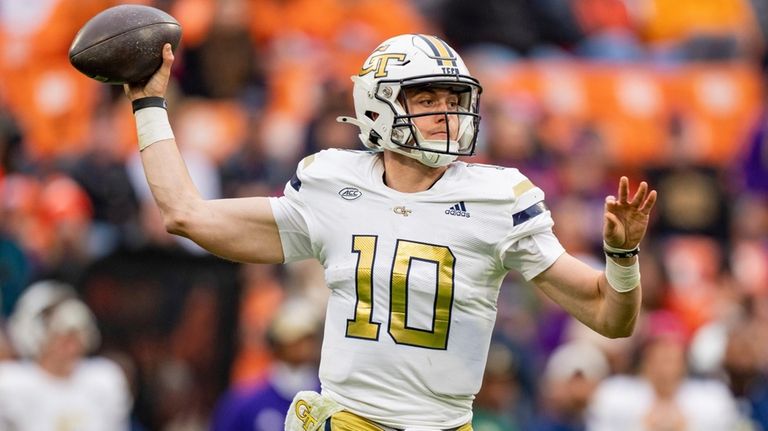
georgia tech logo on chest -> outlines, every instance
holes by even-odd
[[[405,63],[406,55],[405,53],[388,53],[384,52],[380,54],[374,54],[370,56],[359,73],[359,76],[363,76],[367,74],[375,71],[374,78],[380,78],[388,76],[388,73],[387,69],[391,61],[397,61],[399,66]],[[386,46],[381,46],[376,51],[382,51],[386,49]]]
[[[398,206],[393,208],[394,213],[402,216],[407,217],[413,212],[409,209],[404,206]]]

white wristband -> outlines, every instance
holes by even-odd
[[[640,283],[639,262],[636,260],[631,266],[623,266],[618,264],[611,258],[606,258],[605,274],[609,284],[615,291],[622,293],[628,292],[636,288]]]
[[[170,125],[166,109],[158,107],[146,107],[135,112],[135,119],[138,138],[139,150],[142,151],[151,145],[162,140],[174,139],[174,135]]]

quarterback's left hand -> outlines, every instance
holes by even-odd
[[[606,244],[612,247],[624,249],[633,249],[637,247],[644,236],[648,225],[650,213],[657,199],[657,194],[655,190],[649,191],[647,182],[641,182],[635,195],[629,200],[629,179],[623,176],[620,180],[618,191],[618,198],[611,196],[606,197],[604,219],[603,236]]]

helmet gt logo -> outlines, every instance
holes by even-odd
[[[361,70],[358,76],[363,76],[371,72],[375,71],[374,78],[382,78],[387,76],[388,74],[387,68],[391,60],[399,61],[399,65],[405,64],[406,54],[402,53],[383,53],[381,54],[372,55]]]

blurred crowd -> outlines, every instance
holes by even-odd
[[[164,9],[179,20],[183,28],[169,100],[171,122],[194,181],[206,198],[280,194],[302,156],[326,148],[361,148],[355,129],[335,122],[337,115],[353,113],[350,78],[379,41],[399,33],[431,33],[445,38],[461,54],[483,86],[479,152],[470,161],[517,167],[546,192],[558,237],[568,251],[599,267],[603,264],[601,234],[603,198],[614,191],[619,175],[628,175],[635,186],[642,178],[660,192],[650,231],[640,250],[644,308],[634,337],[611,341],[592,334],[513,273],[504,283],[499,298],[499,314],[483,387],[476,400],[476,431],[687,430],[768,430],[768,123],[765,94],[768,30],[768,0],[132,0]],[[235,264],[210,256],[192,243],[166,234],[139,164],[131,109],[119,86],[107,86],[82,76],[68,64],[67,51],[76,31],[92,16],[120,0],[1,0],[0,5],[0,330],[0,361],[31,357],[4,335],[31,284],[45,279],[67,284],[92,312],[102,336],[98,354],[121,367],[132,404],[130,424],[134,430],[278,430],[293,391],[316,387],[317,337],[326,294],[321,267],[311,262],[281,266]]]

